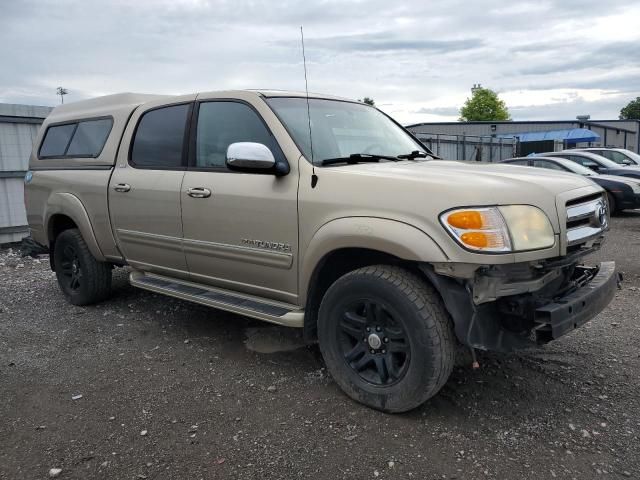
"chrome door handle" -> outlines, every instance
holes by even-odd
[[[131,190],[131,186],[129,184],[123,183],[119,183],[114,186],[114,190],[118,192],[127,192]]]
[[[191,188],[187,189],[187,194],[190,196],[194,198],[207,198],[211,196],[211,190],[210,190],[206,188],[198,187],[193,187],[195,188]]]

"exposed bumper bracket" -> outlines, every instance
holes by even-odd
[[[599,267],[598,271],[588,283],[565,296],[541,307],[536,310],[534,319],[536,336],[538,343],[545,343],[561,336],[584,324],[603,310],[610,302],[614,296],[620,280],[615,270],[615,262],[602,262]]]

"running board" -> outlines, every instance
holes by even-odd
[[[293,305],[279,302],[267,301],[254,296],[244,295],[237,293],[153,274],[134,271],[130,275],[130,283],[136,287],[188,301],[221,309],[254,318],[290,327],[303,327],[304,321],[304,311]]]

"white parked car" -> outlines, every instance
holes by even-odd
[[[640,165],[640,155],[627,149],[619,148],[591,147],[590,148],[576,149],[596,154],[604,157],[619,164],[632,165]]]

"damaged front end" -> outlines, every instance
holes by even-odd
[[[594,267],[578,265],[578,254],[560,259],[504,265],[483,266],[435,264],[422,264],[421,269],[440,292],[453,319],[458,340],[465,345],[479,349],[507,352],[544,344],[561,336],[584,324],[603,310],[613,297],[618,286],[619,279],[614,262],[604,262]]]
[[[558,198],[557,203],[561,224],[560,257],[508,264],[438,263],[422,264],[421,269],[439,291],[454,321],[456,335],[461,343],[473,348],[506,352],[541,345],[557,338],[582,325],[601,312],[612,299],[620,281],[613,262],[604,262],[592,267],[582,265],[584,257],[600,248],[609,225],[607,203],[600,191],[575,198]]]

